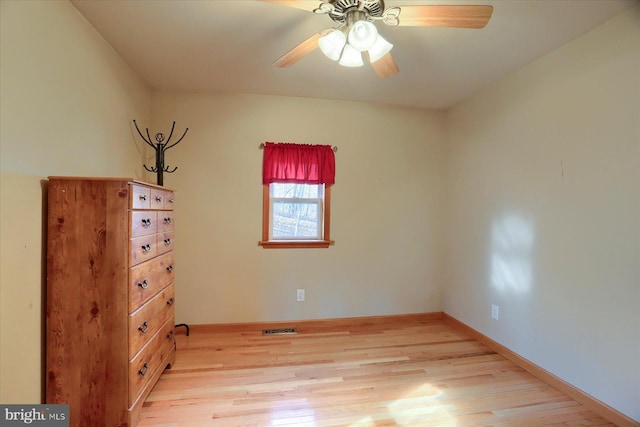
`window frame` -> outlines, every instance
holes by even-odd
[[[299,239],[281,240],[270,240],[271,199],[270,184],[263,184],[263,207],[262,230],[262,239],[258,244],[264,248],[327,248],[335,243],[330,237],[330,223],[331,201],[331,185],[325,185],[324,190],[323,205],[322,214],[323,218],[322,239],[314,240],[303,240]]]

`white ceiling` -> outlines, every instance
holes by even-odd
[[[350,100],[427,108],[446,109],[473,93],[599,25],[634,4],[637,0],[486,0],[442,1],[386,0],[386,7],[413,4],[489,4],[494,6],[493,16],[484,29],[459,29],[424,27],[389,27],[377,22],[378,29],[394,46],[392,54],[401,72],[387,79],[379,79],[369,65],[359,68],[345,68],[326,58],[318,49],[290,68],[281,69],[273,66],[272,62],[300,42],[322,29],[336,25],[328,16],[254,0],[73,0],[73,4],[139,75],[154,89],[189,91],[219,91]]]

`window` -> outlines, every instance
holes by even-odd
[[[302,184],[271,183],[270,188],[270,216],[269,220],[270,226],[269,240],[321,240],[323,236],[323,201],[324,185]]]
[[[278,247],[285,248],[325,248],[334,243],[330,238],[330,187],[320,184],[298,184],[272,183],[263,187],[263,239],[260,243],[263,247],[270,248]]]
[[[263,225],[261,245],[266,248],[326,248],[334,242],[330,240],[330,220],[331,184],[333,184],[335,170],[333,152],[330,146],[316,146],[293,144],[280,144],[266,143],[263,170]],[[327,147],[331,153],[329,157],[317,152],[326,151]]]

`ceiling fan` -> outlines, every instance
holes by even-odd
[[[388,26],[428,26],[477,29],[484,28],[492,15],[493,7],[489,5],[410,5],[385,8],[384,0],[262,0],[267,2],[328,15],[338,26],[321,30],[300,43],[275,61],[274,65],[282,68],[291,66],[314,50],[318,48],[329,58],[345,66],[355,67],[364,65],[362,54],[368,59],[379,78],[385,78],[396,74],[399,70],[390,52],[393,46],[378,33],[375,22],[381,21]]]

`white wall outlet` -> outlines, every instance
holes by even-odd
[[[297,300],[298,302],[302,302],[305,301],[305,290],[303,289],[298,289],[297,292]]]
[[[492,304],[491,309],[491,317],[494,319],[499,320],[499,306],[494,304]]]

